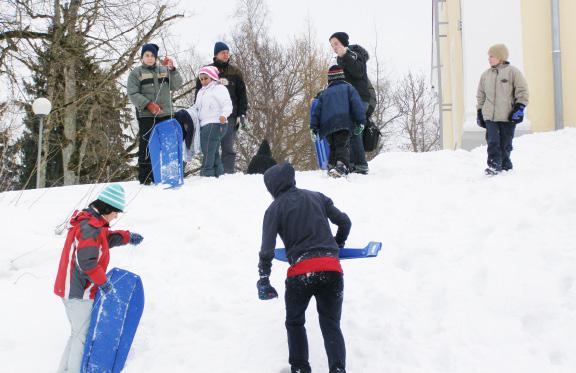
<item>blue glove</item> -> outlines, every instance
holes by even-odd
[[[144,239],[143,236],[137,233],[130,233],[130,236],[129,243],[133,245],[139,245],[143,240]]]
[[[362,134],[364,129],[364,124],[359,124],[354,127],[353,132],[354,135],[358,136]]]
[[[477,114],[477,125],[483,128],[486,128],[486,124],[483,117],[482,110],[483,109],[478,109]]]
[[[509,117],[510,121],[516,124],[518,124],[522,122],[524,117],[524,113],[525,105],[521,104],[515,104],[512,112]]]
[[[271,285],[268,277],[262,277],[257,281],[258,296],[260,300],[268,300],[279,297],[278,296],[278,294],[276,290]]]
[[[105,283],[99,286],[99,289],[102,294],[107,295],[113,291],[114,289],[112,284],[110,281],[106,281]]]

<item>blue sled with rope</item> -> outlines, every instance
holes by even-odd
[[[314,136],[313,140],[315,147],[316,154],[318,167],[323,170],[327,170],[329,161],[329,154],[330,150],[328,142],[326,138],[322,138],[319,136]],[[310,111],[310,118],[312,118],[312,114],[314,110],[318,103],[318,96],[312,100]]]
[[[148,148],[152,166],[153,176],[155,184],[167,184],[171,187],[176,187],[181,186],[184,182],[182,128],[176,119],[169,119],[164,121],[157,123],[152,130],[149,140]]]
[[[118,373],[123,369],[144,308],[144,293],[141,278],[135,274],[125,270],[114,268],[106,275],[113,286],[113,291],[104,296],[98,290],[94,303],[91,316],[90,324],[87,334],[81,369],[81,373]]]
[[[350,259],[365,258],[376,257],[381,249],[383,243],[371,241],[373,242],[369,242],[367,246],[363,248],[341,248],[339,254],[339,259]],[[280,261],[287,262],[287,260],[285,248],[275,248],[275,259]]]
[[[317,158],[318,167],[323,170],[328,170],[329,151],[329,145],[326,138],[321,138],[317,136],[314,141]]]

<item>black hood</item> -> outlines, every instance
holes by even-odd
[[[258,150],[257,155],[266,156],[271,157],[272,155],[271,151],[270,146],[267,140],[265,138],[261,144]]]
[[[284,163],[282,164],[273,166],[264,173],[264,181],[267,188],[271,195],[276,198],[281,194],[286,191],[296,186],[295,177],[295,171],[293,167],[290,163]]]
[[[358,45],[351,45],[347,48],[353,52],[357,53],[361,59],[362,58],[366,63],[368,61],[370,57],[368,51],[363,48],[362,46]]]

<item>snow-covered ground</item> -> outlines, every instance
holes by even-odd
[[[384,153],[371,162],[370,176],[352,175],[348,181],[331,179],[318,172],[297,173],[297,186],[325,192],[354,221],[348,246],[364,246],[370,239],[384,242],[378,258],[343,262],[345,277],[345,298],[342,325],[346,340],[349,372],[434,373],[547,373],[576,371],[576,177],[576,130],[530,135],[515,139],[514,171],[491,179],[483,175],[486,148],[471,151],[443,151],[425,154]],[[180,190],[164,190],[160,187],[141,187],[135,182],[124,183],[130,202],[127,211],[113,227],[137,231],[146,237],[142,245],[113,248],[111,265],[131,270],[142,276],[146,295],[146,306],[125,372],[286,372],[287,358],[283,299],[259,302],[255,286],[262,216],[271,201],[260,176],[235,175],[212,179],[191,177]],[[94,199],[102,186],[78,186],[0,194],[1,247],[0,252],[0,359],[2,372],[54,372],[69,331],[63,305],[51,291],[64,237],[55,235],[53,230],[76,208]],[[312,366],[315,372],[327,372],[327,364],[313,302],[307,314]],[[286,264],[274,262],[272,284],[283,294]]]

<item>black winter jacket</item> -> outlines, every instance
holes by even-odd
[[[236,66],[232,65],[228,62],[223,62],[214,58],[214,62],[209,66],[214,66],[218,68],[221,82],[228,90],[233,106],[231,117],[237,117],[242,115],[246,115],[248,105],[247,100],[246,87],[241,72]],[[202,86],[198,78],[196,83],[195,98]]]
[[[272,156],[270,146],[267,140],[263,140],[259,148],[257,153],[251,160],[248,167],[247,172],[249,174],[264,174],[266,170],[277,164],[277,163]]]
[[[275,254],[276,236],[280,235],[286,249],[286,255],[290,264],[293,264],[304,259],[327,256],[338,257],[339,251],[339,245],[344,245],[351,228],[351,222],[348,216],[335,207],[331,199],[321,193],[297,188],[295,184],[295,170],[288,162],[271,168],[264,175],[264,181],[267,188],[274,198],[274,200],[265,213],[263,222],[262,243],[260,253],[259,270],[260,276],[269,276],[271,269],[271,263]],[[332,234],[328,219],[338,227],[336,238]]]
[[[358,45],[350,45],[348,48],[348,52],[342,57],[337,57],[337,62],[339,66],[343,68],[347,82],[353,85],[356,88],[363,102],[371,102],[371,91],[373,89],[368,77],[366,64],[369,59],[369,53],[362,47]]]

